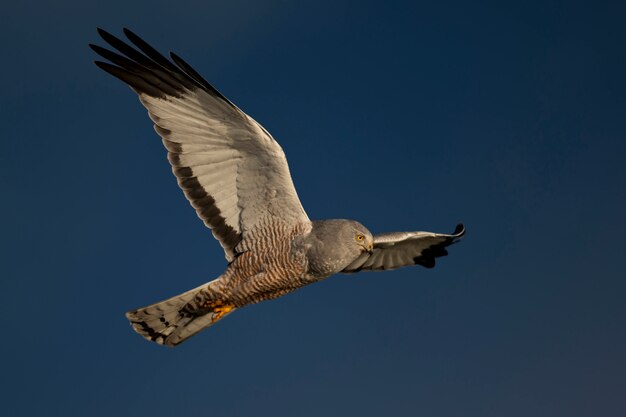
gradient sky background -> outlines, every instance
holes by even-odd
[[[626,228],[626,12],[624,2],[462,2],[413,3],[320,1],[114,1],[97,4],[81,1],[9,2],[0,13],[2,139],[0,145],[2,242],[1,305],[2,414],[6,416],[442,416],[626,416],[626,283],[623,263]],[[337,276],[283,298],[244,309],[174,350],[148,343],[132,332],[122,313],[174,295],[220,275],[226,264],[221,250],[178,190],[160,143],[143,108],[129,88],[95,67],[87,43],[99,41],[96,25],[118,34],[128,26],[162,51],[175,50],[227,96],[272,132],[285,150],[301,200],[311,218],[355,218],[375,232],[399,230],[452,231],[459,220],[467,224],[468,234],[433,270],[410,268],[392,272]]]

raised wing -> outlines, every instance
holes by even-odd
[[[398,232],[375,235],[373,252],[363,254],[341,272],[351,272],[396,269],[405,266],[419,265],[429,268],[435,267],[435,258],[448,255],[446,247],[458,241],[465,233],[465,227],[460,223],[451,235],[426,232]]]
[[[128,84],[139,96],[141,103],[148,109],[149,115],[168,152],[168,158],[179,185],[199,216],[224,248],[227,260],[232,261],[238,252],[238,247],[255,227],[272,222],[294,225],[309,221],[297,195],[282,148],[265,129],[228,100],[177,55],[170,53],[171,61],[162,55],[128,29],[124,29],[125,34],[138,50],[103,30],[97,29],[100,35],[117,53],[95,45],[89,45],[93,50],[111,63],[96,61],[97,66]]]

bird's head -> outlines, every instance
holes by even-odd
[[[358,222],[351,220],[333,219],[331,220],[314,221],[311,233],[305,237],[302,243],[306,247],[310,274],[317,277],[325,277],[341,271],[355,260],[364,254],[373,250],[373,237],[370,231]]]
[[[354,239],[355,242],[363,252],[367,252],[372,253],[374,240],[372,235],[370,231],[358,222],[352,222],[354,223],[353,227]]]

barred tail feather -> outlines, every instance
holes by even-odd
[[[144,307],[134,311],[127,312],[126,316],[135,331],[146,339],[166,346],[176,346],[234,311],[236,307],[222,300],[217,294],[211,291],[209,282],[201,286],[161,302]]]

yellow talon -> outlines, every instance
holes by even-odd
[[[211,319],[212,323],[214,323],[219,320],[234,309],[234,304],[228,304],[221,300],[216,300],[205,303],[204,307],[210,310],[213,315]]]

